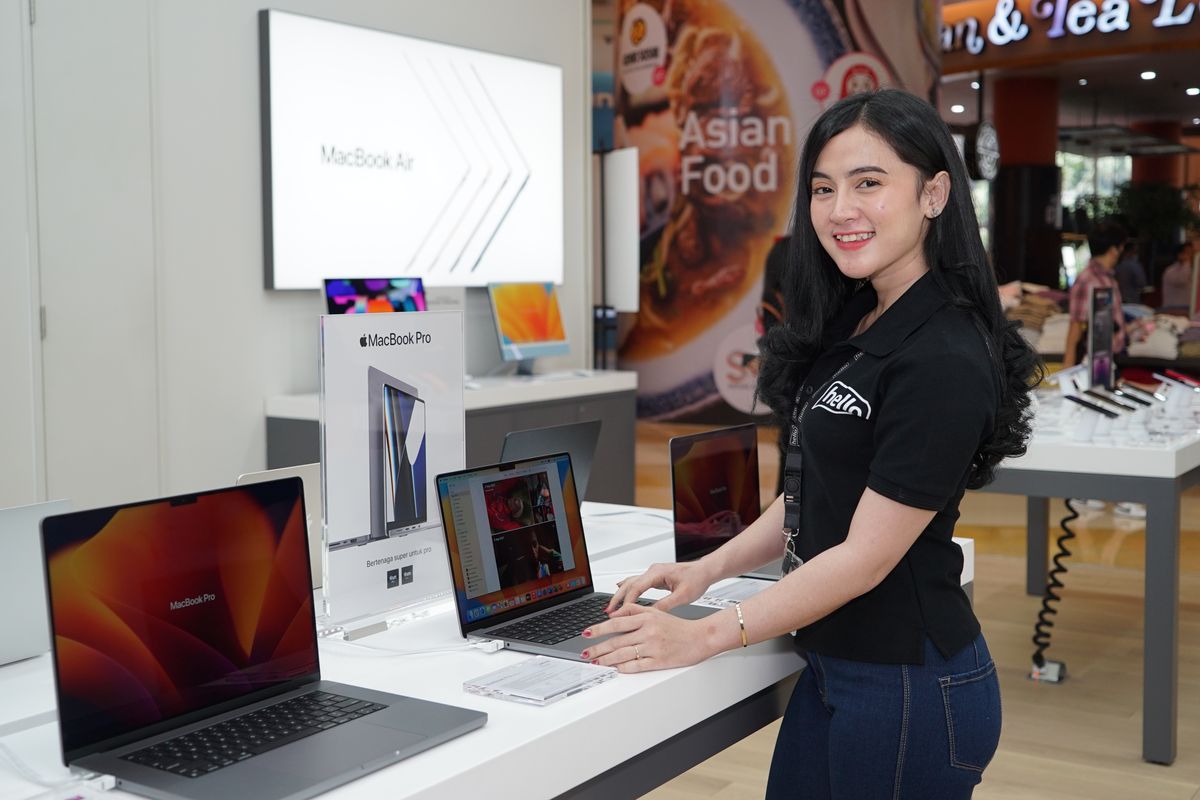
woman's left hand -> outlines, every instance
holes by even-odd
[[[590,646],[581,655],[583,659],[606,666],[615,666],[622,674],[694,665],[713,654],[706,650],[703,621],[688,621],[651,607],[629,604],[614,612],[609,620],[592,626],[583,633],[585,637],[595,638],[612,635],[608,639]]]

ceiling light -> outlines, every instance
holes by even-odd
[[[1195,96],[1200,95],[1200,87],[1190,87],[1186,89],[1186,94],[1189,96]]]
[[[1087,86],[1089,81],[1085,78],[1080,78],[1077,83],[1081,86]]]
[[[971,89],[974,90],[979,90],[980,88],[980,82],[978,81],[972,81],[970,85]]]
[[[965,112],[965,107],[960,104],[955,104],[951,106],[951,112],[955,114],[961,114]]]
[[[1200,126],[1200,117],[1196,118],[1193,118],[1192,123],[1193,125]]]
[[[1152,71],[1143,71],[1140,76],[1144,80],[1153,80],[1157,77],[1156,72]]]

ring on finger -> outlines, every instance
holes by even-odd
[[[634,645],[635,656],[635,660],[639,660],[642,658],[641,657],[638,645]]]

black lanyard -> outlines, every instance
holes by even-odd
[[[783,488],[784,508],[783,534],[785,543],[782,573],[786,575],[803,562],[795,552],[796,540],[799,532],[801,508],[802,465],[801,426],[804,415],[815,398],[823,396],[833,381],[862,356],[864,352],[858,351],[826,380],[820,389],[802,401],[804,393],[804,384],[798,389],[792,412],[787,449],[783,466],[784,474]]]

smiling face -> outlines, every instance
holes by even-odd
[[[895,151],[882,139],[858,124],[831,138],[817,158],[810,185],[810,215],[821,244],[843,274],[850,278],[871,280],[879,290],[882,283],[897,285],[911,283],[927,270],[922,247],[930,219],[944,209],[949,189],[949,176],[942,171],[926,182],[914,167],[902,161]]]

